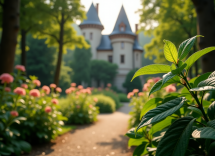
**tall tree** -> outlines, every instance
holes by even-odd
[[[46,6],[48,10],[48,6],[47,5],[43,5],[44,1],[38,0],[31,1],[27,0],[21,0],[20,14],[20,18],[21,42],[21,64],[25,66],[26,66],[26,37],[29,32],[31,32],[33,33],[38,30],[38,26],[42,24],[43,22],[43,21],[47,20],[48,16],[37,9],[37,5],[38,6],[42,5],[43,6],[44,10]]]
[[[182,41],[193,36],[197,35],[196,24],[196,16],[195,9],[191,1],[179,0],[142,0],[142,4],[143,8],[138,11],[140,15],[140,22],[142,26],[141,30],[143,30],[148,36],[153,34],[153,38],[150,43],[145,45],[145,57],[152,59],[155,56],[155,63],[165,62],[165,59],[163,55],[163,39],[171,40],[175,44],[178,46]]]
[[[13,71],[14,63],[15,52],[16,48],[18,31],[19,31],[19,12],[20,0],[1,0],[0,3],[0,4],[2,7],[2,33],[0,47],[0,75],[3,73],[9,73]]]
[[[93,60],[91,61],[90,72],[91,78],[95,80],[97,82],[97,86],[99,87],[101,82],[105,83],[105,85],[108,83],[112,83],[112,82],[115,77],[117,73],[118,66],[115,64],[102,60]]]
[[[91,48],[86,49],[84,48],[76,48],[73,55],[73,60],[71,64],[71,66],[73,70],[73,74],[72,78],[73,82],[78,83],[76,84],[81,85],[82,82],[89,83],[90,81],[90,61],[92,56],[91,52]]]
[[[200,34],[204,36],[205,37],[201,37],[198,41],[198,44],[201,50],[202,49],[212,46],[215,46],[215,17],[214,4],[214,0],[192,0],[193,3],[195,7],[197,15],[198,27],[198,34]],[[214,62],[215,55],[215,51],[214,51],[204,55],[201,59],[201,61],[203,73],[215,71],[215,60]]]
[[[80,3],[80,0],[50,0],[50,3],[48,3],[49,9],[44,9],[41,4],[41,6],[38,6],[39,10],[43,12],[45,14],[49,15],[49,20],[44,21],[40,29],[40,34],[44,37],[48,37],[47,41],[45,42],[50,45],[58,47],[58,55],[57,62],[54,79],[54,82],[57,86],[59,83],[59,79],[63,52],[66,52],[66,49],[74,49],[75,47],[76,46],[80,48],[84,47],[89,49],[89,45],[85,42],[85,40],[83,36],[79,36],[77,35],[75,29],[70,25],[73,23],[77,20],[82,20],[86,18],[85,13],[83,9],[83,7]]]

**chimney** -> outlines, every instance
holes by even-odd
[[[135,33],[137,33],[138,29],[138,24],[135,24]]]
[[[97,14],[99,10],[99,4],[97,2],[96,6]]]

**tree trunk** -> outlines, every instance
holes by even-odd
[[[4,0],[4,3],[2,7],[3,8],[2,25],[2,34],[0,48],[0,75],[3,73],[9,73],[13,72],[14,62],[16,46],[17,42],[17,38],[19,27],[19,10],[20,0]]]
[[[59,51],[58,56],[57,65],[55,73],[54,82],[58,87],[59,85],[60,72],[62,60],[63,50],[63,43],[64,27],[64,15],[62,12],[61,16],[62,15],[60,26],[59,41]]]
[[[198,30],[197,28],[198,34],[205,36],[198,39],[198,43],[201,50],[202,49],[212,46],[215,46],[215,18],[214,5],[214,1],[212,0],[192,0],[196,10],[197,16]],[[215,60],[214,62],[215,56],[215,51],[214,51],[205,55],[201,58],[201,62],[202,68],[203,73],[215,71]]]
[[[26,36],[27,32],[25,30],[21,29],[21,65],[25,66],[26,68]]]

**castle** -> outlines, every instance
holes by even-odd
[[[115,78],[113,84],[115,86],[120,90],[125,92],[127,90],[123,86],[126,76],[130,70],[136,68],[140,68],[142,65],[142,54],[143,50],[141,46],[139,45],[137,35],[132,32],[125,10],[123,6],[120,11],[113,30],[110,35],[102,35],[101,33],[104,27],[100,21],[98,14],[98,3],[96,7],[92,4],[87,13],[87,19],[82,22],[79,26],[85,39],[90,41],[92,54],[92,59],[104,60],[118,65],[118,73]],[[137,24],[136,26],[136,32],[137,30]]]

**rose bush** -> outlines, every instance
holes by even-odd
[[[65,91],[67,95],[68,96],[64,99],[61,99],[60,102],[60,110],[64,116],[68,117],[68,121],[66,121],[66,124],[79,124],[92,123],[96,121],[97,121],[97,116],[99,112],[98,107],[94,106],[96,105],[96,102],[91,95],[91,90],[90,88],[84,89],[83,86],[79,85],[81,86],[76,87],[75,83],[72,83],[70,88],[69,88]]]
[[[38,88],[41,83],[34,76],[30,76],[30,80],[23,76],[25,71],[25,67],[20,65],[14,67],[19,71],[11,75],[7,73],[0,75],[0,80],[3,85],[4,86],[0,86],[0,155],[10,155],[12,154],[19,155],[23,152],[30,152],[31,148],[30,144],[35,143],[48,141],[52,139],[60,130],[61,126],[64,123],[60,120],[66,120],[57,109],[58,106],[56,101],[59,94],[52,91],[51,94],[42,89]],[[37,89],[34,88],[37,87]]]

